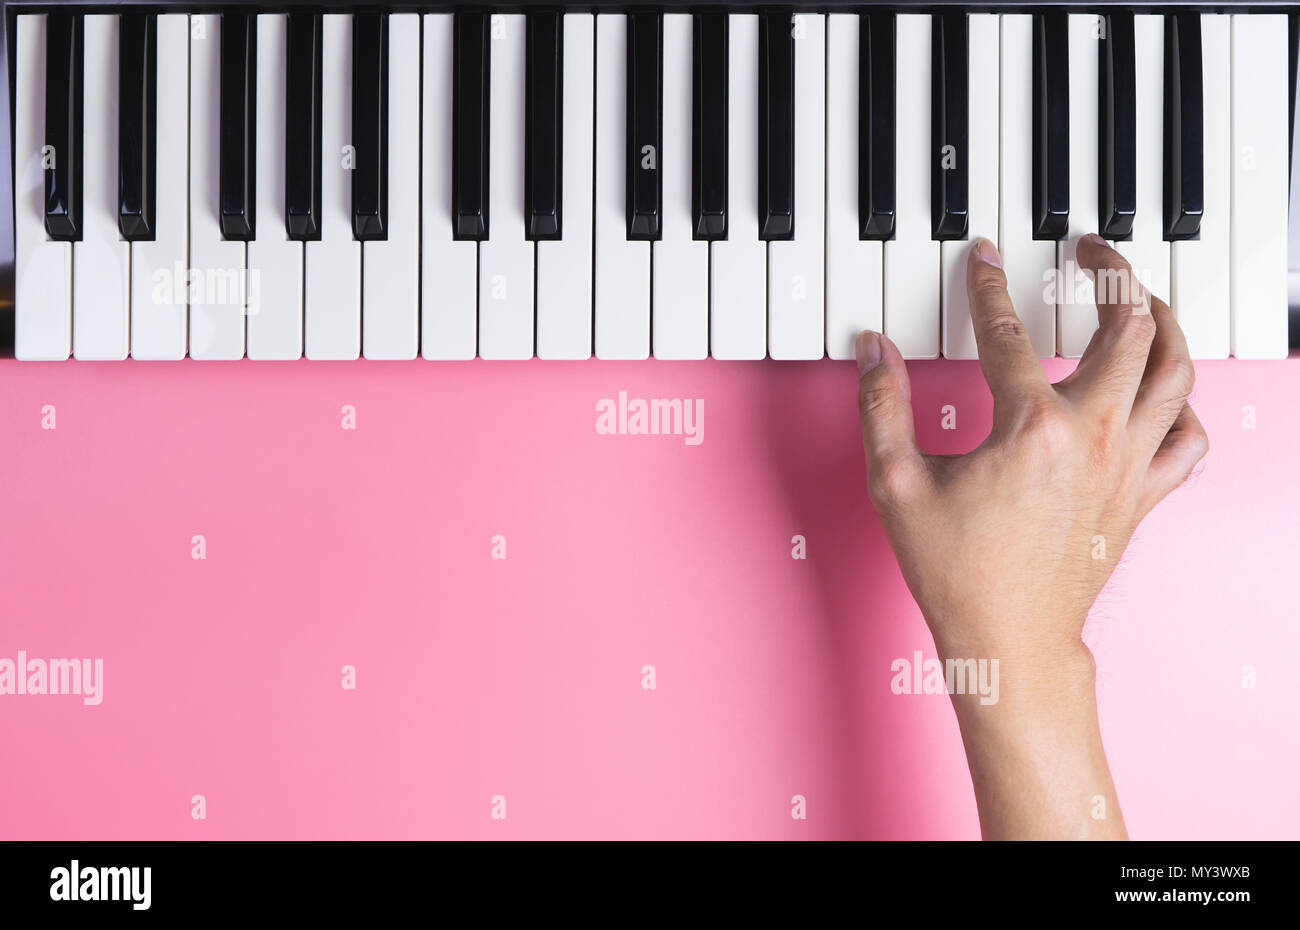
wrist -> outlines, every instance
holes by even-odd
[[[1095,684],[1096,666],[1092,654],[1079,638],[1067,642],[1035,640],[1018,634],[1014,644],[983,636],[936,637],[936,651],[949,675],[949,691],[960,722],[1017,728],[1032,721],[1065,723],[1067,719],[1096,714]]]

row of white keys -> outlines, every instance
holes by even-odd
[[[478,353],[483,359],[525,359],[532,356],[534,345],[534,244],[525,238],[524,191],[526,34],[523,14],[493,15],[491,26],[490,74],[489,189],[491,194],[488,238],[479,243]]]
[[[948,358],[973,359],[978,357],[971,317],[966,281],[970,242],[982,236],[999,245],[999,98],[988,91],[998,85],[1000,36],[998,17],[994,14],[970,14],[968,18],[968,75],[967,79],[968,115],[967,169],[968,173],[968,231],[965,240],[946,240],[941,243],[942,333],[943,355]]]
[[[289,239],[285,213],[287,19],[285,14],[262,14],[257,21],[256,198],[256,238],[247,243],[248,276],[246,346],[248,358],[258,360],[301,358],[303,341],[303,243]]]
[[[825,18],[822,14],[794,14],[791,25],[794,37],[795,207],[793,239],[768,242],[768,353],[773,359],[790,360],[820,359],[825,354],[825,57],[826,51]]]
[[[1001,16],[1000,79],[1000,119],[1001,155],[999,185],[1000,215],[998,243],[1012,303],[1038,356],[1053,357],[1056,351],[1056,301],[1045,275],[1056,268],[1056,241],[1033,239],[1032,190],[1033,140],[1033,17],[1029,14],[1008,14]]]
[[[44,225],[45,158],[46,15],[23,15],[16,18],[15,69],[17,92],[14,97],[15,357],[21,360],[57,360],[69,357],[72,338],[72,243],[50,240]]]
[[[596,357],[608,359],[645,359],[650,352],[651,244],[626,239],[627,60],[627,17],[622,14],[601,14],[596,17],[595,190],[594,223],[594,329]]]
[[[418,14],[393,14],[389,15],[387,151],[388,166],[387,239],[362,243],[362,345],[365,358],[405,360],[417,356],[419,335],[419,200],[410,193],[419,190],[420,180],[420,88],[416,78],[420,73],[420,22]]]
[[[195,14],[191,16],[190,43],[190,111],[189,308],[189,355],[198,360],[232,360],[245,355],[246,250],[244,242],[224,240],[219,226],[220,162],[220,66],[221,16],[217,14]]]
[[[832,359],[853,359],[856,336],[862,329],[881,330],[883,319],[883,242],[861,239],[859,221],[859,93],[860,39],[859,16],[851,14],[832,14],[827,16],[826,39],[826,307],[826,352]]]
[[[898,14],[896,22],[896,214],[894,238],[884,243],[884,332],[906,358],[936,358],[940,352],[940,243],[931,239],[931,16],[927,14]]]
[[[661,161],[663,215],[660,240],[652,243],[652,340],[654,357],[666,359],[704,359],[708,353],[708,242],[694,240],[692,209],[693,22],[691,14],[665,14],[663,18],[663,127]]]
[[[452,193],[453,61],[453,14],[429,14],[424,16],[422,144],[421,285],[421,354],[425,359],[460,360],[475,358],[477,348],[477,242],[453,239]]]
[[[739,360],[764,358],[767,353],[766,289],[767,245],[759,239],[757,197],[745,195],[758,189],[758,20],[755,14],[734,14],[729,17],[728,82],[728,239],[709,243],[709,277],[710,347],[713,358]]]
[[[1282,358],[1287,355],[1288,320],[1287,289],[1288,74],[1288,22],[1284,14],[1236,14],[1232,16],[1232,136],[1233,144],[1231,244],[1231,350],[1234,357],[1251,359]]]
[[[353,237],[351,217],[351,172],[344,166],[351,150],[352,74],[352,17],[347,14],[327,14],[322,17],[322,114],[321,239],[305,242],[305,314],[304,355],[310,359],[353,360],[361,354],[361,243]]]
[[[562,239],[536,242],[536,351],[540,359],[585,359],[591,356],[592,322],[592,211],[595,21],[593,14],[571,13],[563,16],[563,48]]]
[[[1164,171],[1164,15],[1138,14],[1134,18],[1136,109],[1136,211],[1130,239],[1113,244],[1129,262],[1135,275],[1148,292],[1165,301],[1170,299],[1170,243],[1164,239],[1163,175]]]
[[[1205,13],[1201,18],[1203,94],[1203,211],[1198,239],[1171,242],[1171,272],[1170,303],[1184,333],[1191,357],[1198,359],[1220,359],[1228,357],[1230,346],[1230,235],[1232,136],[1231,131],[1231,17]]]
[[[187,355],[188,313],[187,279],[189,224],[188,197],[189,175],[189,86],[190,20],[185,14],[159,14],[156,23],[156,68],[162,79],[156,80],[155,240],[130,243],[130,341],[132,358],[155,360],[177,360]]]

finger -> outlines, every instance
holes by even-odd
[[[1157,327],[1144,374],[1136,396],[1130,419],[1131,428],[1149,436],[1152,450],[1158,448],[1184,409],[1195,382],[1195,372],[1184,334],[1169,306],[1157,298],[1151,300],[1151,311]]]
[[[858,396],[864,447],[872,496],[878,504],[899,496],[901,490],[923,471],[923,461],[916,443],[910,397],[910,385],[904,361],[896,346],[883,335],[865,330],[858,336],[855,346],[860,375]]]
[[[1146,499],[1143,510],[1148,511],[1186,480],[1198,462],[1207,454],[1209,446],[1207,435],[1191,406],[1185,404],[1176,418],[1148,467]]]
[[[1007,289],[1007,280],[997,251],[989,240],[981,238],[974,242],[967,259],[967,287],[971,316],[981,367],[996,406],[1014,407],[1018,402],[1035,393],[1046,393],[1049,384],[1024,325],[1016,313]]]
[[[1058,386],[1063,391],[1107,405],[1127,418],[1144,372],[1156,325],[1150,311],[1151,301],[1127,260],[1098,236],[1091,234],[1080,239],[1076,252],[1079,263],[1093,278],[1098,317],[1098,329],[1082,356],[1076,370]]]

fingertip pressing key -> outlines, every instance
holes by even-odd
[[[1001,258],[994,244],[986,238],[979,238],[972,245],[971,253],[974,258],[984,263],[1000,269],[1003,267]]]

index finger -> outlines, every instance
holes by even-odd
[[[1049,384],[1024,325],[1016,313],[1007,289],[1007,281],[998,252],[989,240],[980,238],[973,243],[968,256],[967,285],[971,316],[981,368],[994,398],[995,406],[1007,404],[1048,388]]]

